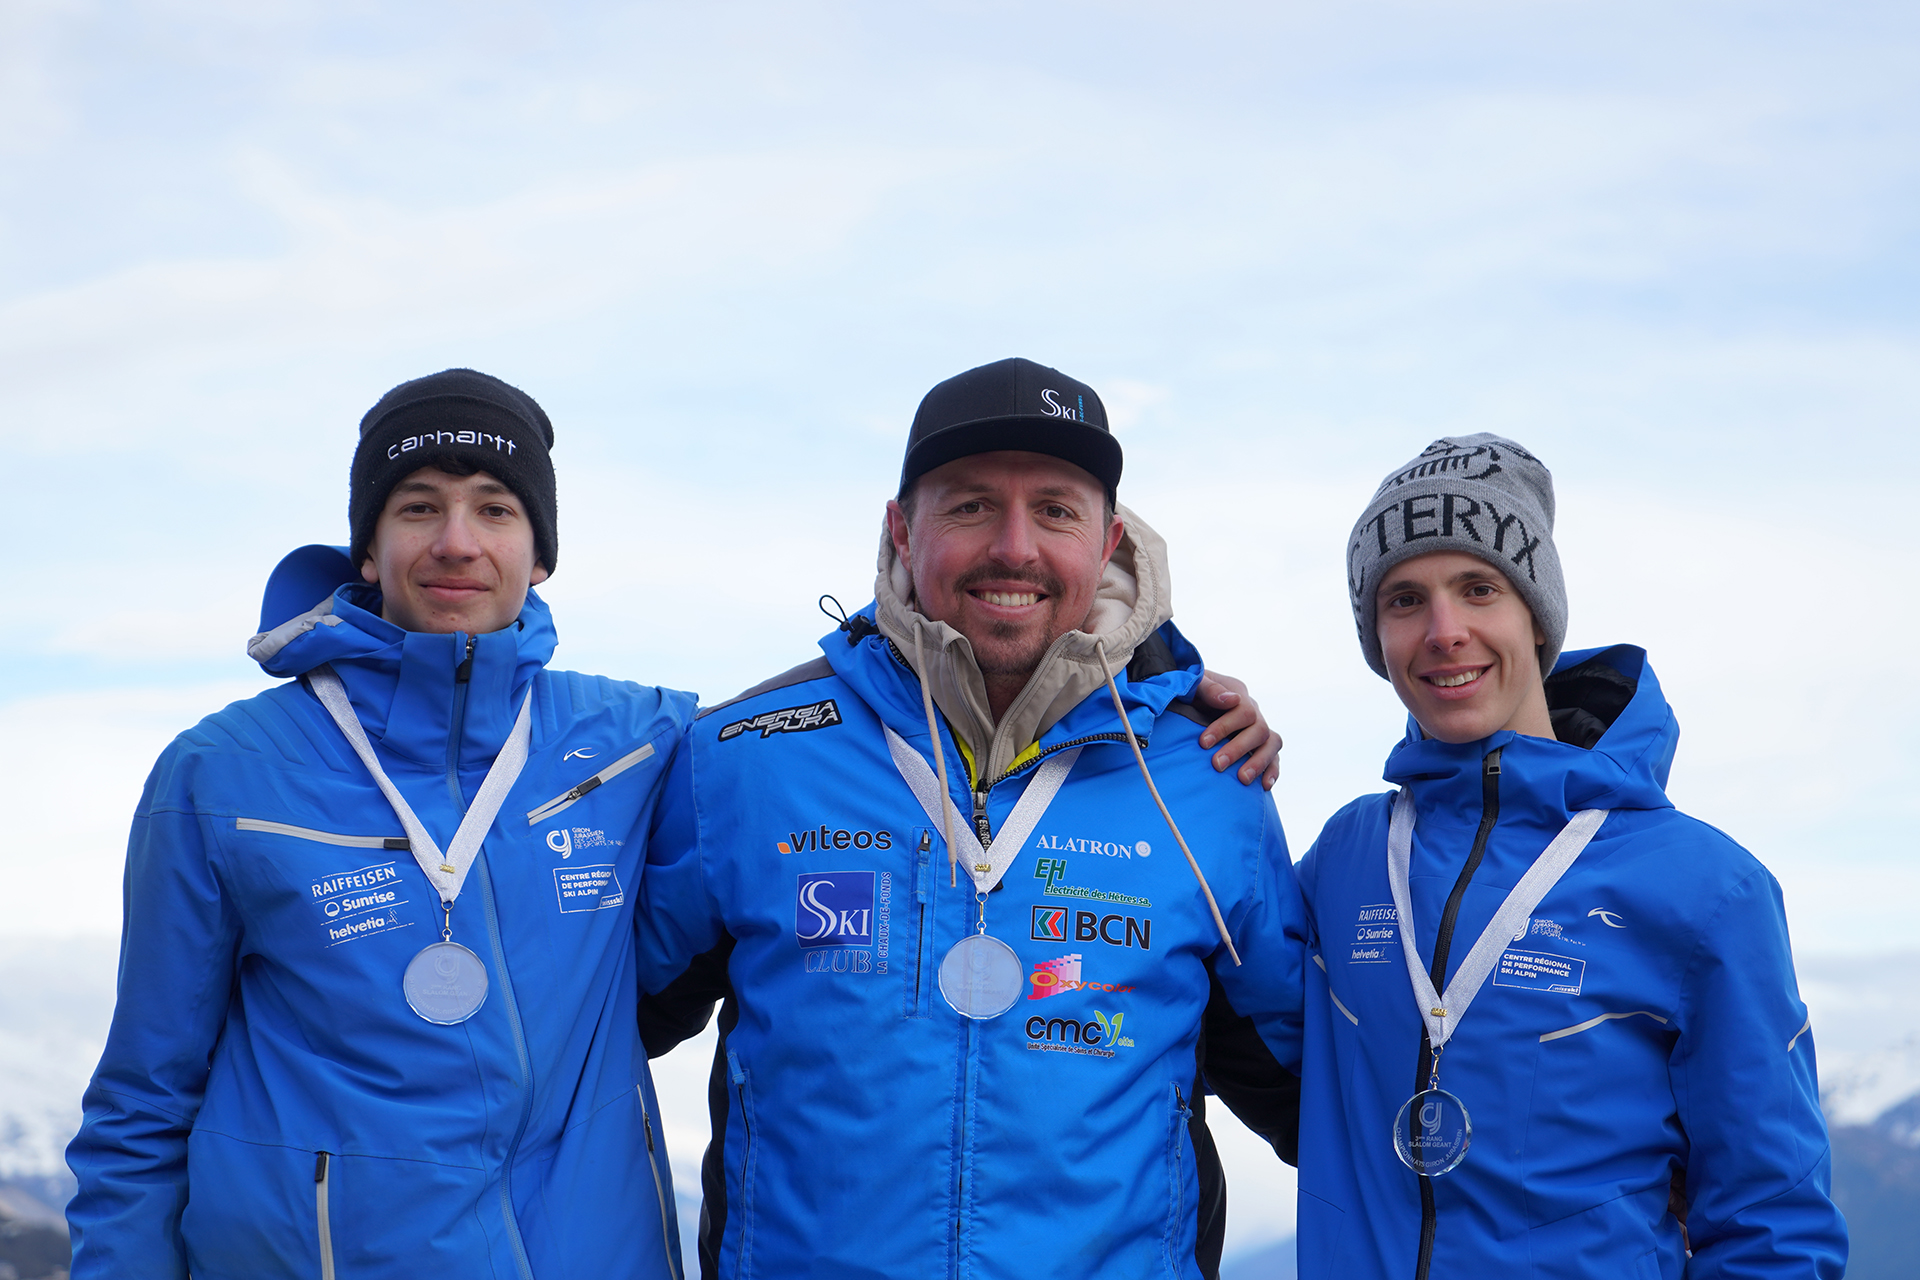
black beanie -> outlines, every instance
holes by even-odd
[[[551,574],[557,562],[556,489],[550,454],[554,433],[547,415],[529,395],[487,374],[464,368],[450,369],[401,384],[384,395],[363,418],[351,470],[349,510],[352,561],[357,567],[367,559],[377,522],[395,485],[417,470],[451,461],[486,472],[508,486],[524,502],[534,535],[536,558]]]

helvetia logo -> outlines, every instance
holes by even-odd
[[[892,833],[885,831],[834,829],[822,824],[817,827],[787,834],[787,839],[776,842],[779,853],[784,854],[833,850],[889,850],[894,846]]]
[[[758,731],[762,740],[774,734],[804,732],[840,724],[842,720],[835,701],[829,698],[818,703],[779,709],[725,725],[719,730],[718,740],[724,742],[751,731]]]

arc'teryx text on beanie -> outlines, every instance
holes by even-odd
[[[1046,366],[1021,358],[1011,358],[980,366],[939,383],[926,394],[915,414],[903,466],[899,493],[903,498],[920,475],[959,458],[1000,450],[1029,451],[1054,456],[1077,465],[1101,481],[1112,500],[1122,472],[1123,450],[1109,431],[1103,404],[1091,387]]]
[[[404,383],[387,392],[363,418],[350,476],[350,556],[355,566],[365,561],[377,522],[395,485],[416,470],[452,460],[487,472],[510,488],[524,502],[534,532],[537,561],[552,573],[557,561],[557,494],[550,453],[555,434],[547,415],[529,395],[491,375],[457,367]]]
[[[1441,551],[1465,552],[1501,569],[1528,605],[1547,640],[1538,650],[1543,674],[1550,671],[1563,645],[1567,623],[1567,600],[1561,566],[1552,536],[1555,503],[1551,473],[1541,461],[1516,443],[1488,432],[1433,441],[1420,455],[1386,477],[1353,528],[1347,558],[1350,597],[1361,644],[1370,668],[1385,678],[1387,673],[1377,631],[1377,590],[1392,567],[1413,557]]]

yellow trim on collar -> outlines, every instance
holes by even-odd
[[[979,790],[979,782],[975,757],[965,740],[959,734],[953,734],[954,740],[962,756],[968,774],[969,790]],[[1009,766],[1009,772],[1017,769],[1040,754],[1040,744],[1035,742],[1023,749],[1012,761]]]

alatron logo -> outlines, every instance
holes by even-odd
[[[718,741],[726,741],[757,729],[762,740],[776,733],[804,732],[839,724],[842,720],[835,701],[829,698],[818,703],[779,709],[724,725],[719,732]]]

